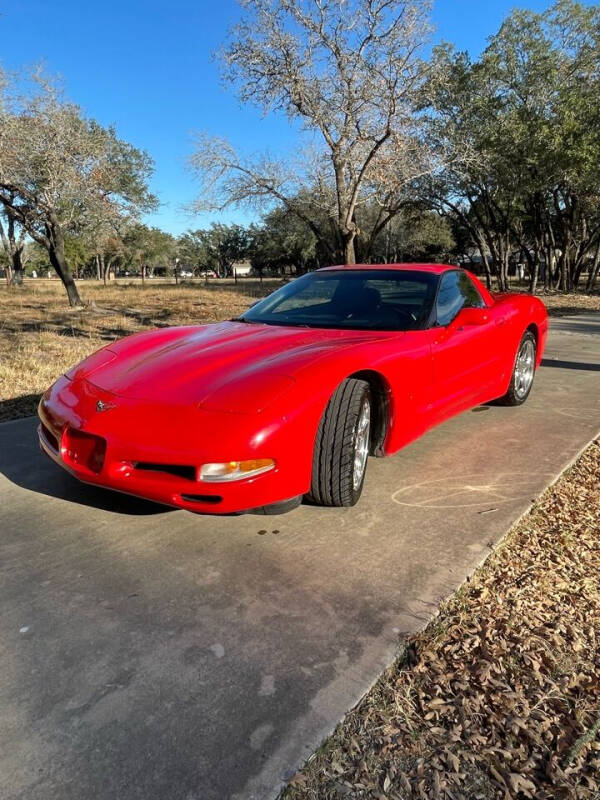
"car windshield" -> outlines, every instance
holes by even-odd
[[[429,319],[435,296],[438,276],[432,273],[404,270],[355,270],[346,269],[337,271],[319,271],[305,275],[289,283],[252,307],[238,319],[245,322],[321,328],[406,331],[425,327]]]

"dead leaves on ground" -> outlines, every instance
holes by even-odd
[[[600,795],[600,444],[596,441],[509,535],[505,543],[441,611],[440,616],[409,644],[418,657],[411,667],[400,661],[388,671],[302,771],[295,776],[284,795],[287,800],[354,798],[405,800],[409,798],[472,799],[592,800]]]
[[[555,292],[540,295],[540,297],[545,304],[551,316],[562,316],[577,313],[600,310],[600,292],[596,289],[594,294],[573,293],[567,294]]]

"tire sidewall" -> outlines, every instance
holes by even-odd
[[[357,448],[357,435],[360,418],[367,401],[372,411],[373,407],[369,383],[359,378],[350,377],[341,382],[331,396],[321,418],[317,432],[313,455],[313,467],[310,492],[307,496],[308,500],[318,505],[334,507],[351,507],[359,500],[363,488],[367,464],[358,487],[354,488],[354,464]],[[372,438],[373,422],[371,418],[367,454],[367,462]]]

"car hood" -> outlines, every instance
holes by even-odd
[[[203,326],[160,329],[132,336],[110,345],[81,364],[69,377],[86,379],[102,390],[124,397],[168,404],[201,404],[207,407],[220,407],[219,394],[226,387],[235,386],[236,410],[252,406],[251,410],[259,410],[292,385],[297,374],[303,367],[342,348],[353,347],[393,335],[397,337],[398,333],[314,329],[252,324],[233,321]],[[227,404],[231,406],[232,390],[227,391]]]

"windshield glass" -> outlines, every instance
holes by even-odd
[[[344,270],[337,271],[319,271],[305,275],[291,282],[255,305],[239,318],[244,321],[268,324],[365,330],[385,330],[406,331],[425,327],[429,319],[434,299],[438,277],[432,273],[403,270]]]

